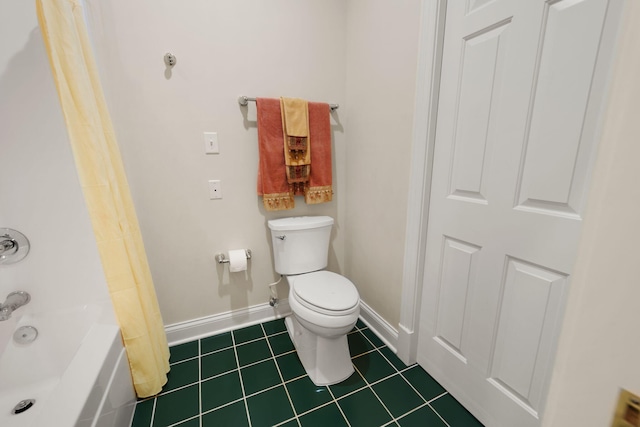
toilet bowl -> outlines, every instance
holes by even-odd
[[[268,225],[271,231],[275,270],[287,279],[290,287],[289,296],[289,304],[293,314],[285,319],[287,330],[293,342],[300,360],[311,380],[317,385],[329,385],[343,381],[351,375],[354,370],[350,357],[347,334],[355,326],[359,313],[359,296],[355,285],[346,278],[336,273],[326,271],[333,218],[326,216],[310,216],[277,219],[268,221]]]
[[[287,330],[293,342],[301,362],[311,380],[317,385],[329,385],[338,383],[349,377],[354,371],[349,352],[347,334],[354,327],[359,315],[359,297],[355,286],[343,276],[327,271],[319,271],[300,275],[287,277],[290,286],[289,303],[293,314],[285,319]]]

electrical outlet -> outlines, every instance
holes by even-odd
[[[204,136],[205,152],[207,154],[219,154],[219,148],[218,137],[217,132],[204,132]]]
[[[211,200],[218,199],[222,199],[222,192],[221,181],[219,180],[210,180],[208,181],[209,187],[209,192],[210,198]]]

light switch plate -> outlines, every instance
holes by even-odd
[[[204,132],[203,135],[204,135],[205,153],[208,154],[219,154],[219,145],[217,132]]]

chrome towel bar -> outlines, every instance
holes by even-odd
[[[243,106],[247,106],[249,101],[250,102],[255,102],[256,98],[244,96],[239,96],[238,101],[239,105]],[[332,112],[338,109],[339,108],[339,104],[329,104],[330,109]]]

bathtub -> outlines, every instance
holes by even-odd
[[[0,322],[0,349],[5,348],[0,355],[0,427],[38,427],[42,426],[61,427],[117,427],[130,425],[135,403],[135,398],[118,328],[113,322],[105,321],[104,308],[97,305],[89,305],[74,309],[19,316],[20,308],[9,321]],[[13,331],[22,326],[34,326],[38,331],[37,339],[28,344],[19,344],[12,339]],[[19,414],[12,414],[12,410],[19,401],[35,398],[34,406]]]

